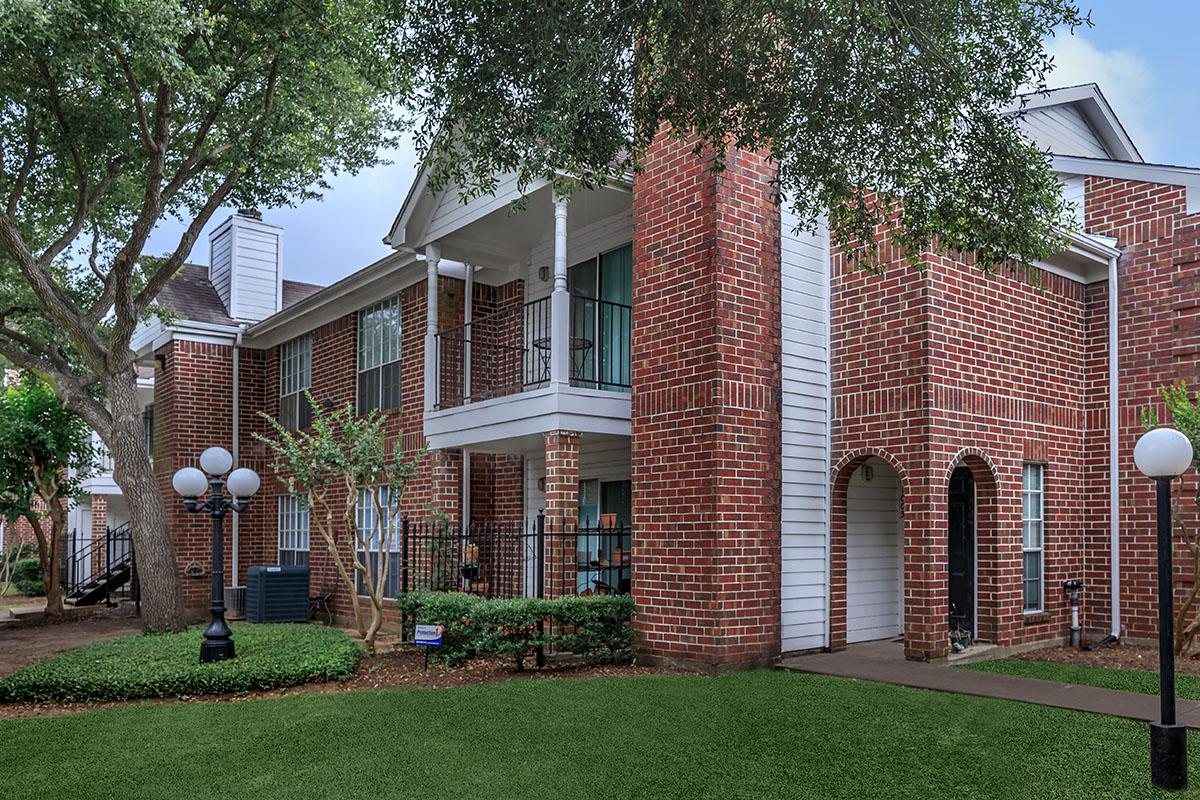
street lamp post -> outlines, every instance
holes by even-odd
[[[1155,787],[1171,790],[1181,790],[1187,788],[1187,756],[1186,727],[1176,722],[1175,691],[1173,582],[1171,481],[1183,474],[1193,461],[1193,450],[1188,438],[1178,431],[1170,428],[1158,428],[1145,433],[1135,445],[1134,459],[1139,471],[1156,481],[1157,505],[1157,529],[1160,687],[1160,720],[1150,723],[1151,743],[1151,777]]]
[[[183,497],[186,509],[192,513],[208,512],[212,522],[212,549],[211,620],[203,635],[199,660],[205,664],[234,658],[235,652],[231,631],[225,619],[224,583],[223,524],[226,513],[231,510],[239,514],[248,507],[250,499],[260,487],[260,477],[252,470],[243,467],[229,472],[233,464],[232,455],[222,447],[209,447],[200,456],[200,469],[186,467],[176,471],[172,483],[174,490]],[[204,501],[198,499],[207,489],[211,490],[209,499]]]

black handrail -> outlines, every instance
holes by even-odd
[[[448,328],[436,334],[436,407],[453,408],[468,402],[512,394],[545,384],[550,379],[552,348],[551,300],[549,296],[491,313],[464,324]],[[628,305],[574,294],[570,296],[569,341],[570,379],[573,385],[615,391],[628,391],[631,385],[630,346],[632,308]]]
[[[92,539],[82,546],[72,537],[72,545],[62,580],[65,595],[69,597],[82,588],[106,582],[119,572],[129,569],[131,573],[135,570],[133,539],[130,523],[107,529],[103,539]],[[92,564],[93,557],[99,557],[103,553],[104,563],[102,568]]]

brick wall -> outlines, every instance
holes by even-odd
[[[1118,263],[1119,324],[1120,328],[1119,475],[1121,490],[1121,616],[1125,636],[1149,639],[1157,634],[1157,602],[1153,484],[1137,471],[1131,456],[1135,441],[1144,430],[1140,412],[1153,404],[1167,420],[1156,393],[1163,386],[1182,379],[1195,387],[1200,381],[1200,231],[1200,217],[1186,214],[1186,191],[1181,187],[1104,178],[1088,177],[1085,198],[1087,228],[1091,232],[1116,238],[1123,254]],[[1103,523],[1088,547],[1088,598],[1099,626],[1107,633],[1110,547],[1107,506],[1096,520]],[[1177,536],[1176,545],[1176,591],[1181,594],[1190,588],[1193,579],[1190,560]],[[1108,459],[1094,458],[1091,473],[1095,487],[1107,486]],[[1194,470],[1183,481],[1184,498],[1195,497],[1196,477]],[[1200,524],[1190,500],[1181,503],[1186,524]],[[1107,435],[1107,416],[1095,426]]]
[[[646,657],[725,667],[769,662],[779,651],[780,407],[779,211],[771,194],[772,166],[756,153],[732,153],[724,173],[711,172],[708,157],[694,155],[692,141],[677,141],[662,133],[646,155],[645,170],[636,177],[633,191],[634,253],[632,340],[632,384],[633,589],[639,605],[637,620],[640,650]]]

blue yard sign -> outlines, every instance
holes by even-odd
[[[414,644],[419,646],[436,647],[441,645],[444,626],[440,625],[416,625],[414,633]]]

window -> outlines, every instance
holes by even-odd
[[[365,414],[372,410],[388,410],[400,406],[401,368],[401,319],[400,300],[398,295],[359,312],[358,323],[358,360],[357,409],[359,414]]]
[[[1023,512],[1022,516],[1023,538],[1023,565],[1024,609],[1026,613],[1042,612],[1044,604],[1044,465],[1027,463],[1023,467]]]
[[[311,388],[311,359],[312,339],[310,333],[280,345],[279,351],[280,389],[280,406],[279,421],[285,429],[296,430],[308,427],[311,422],[311,408],[304,394],[304,390]]]
[[[305,498],[299,494],[278,497],[278,564],[306,566],[309,562],[310,534],[310,514]]]
[[[386,553],[388,574],[381,594],[385,597],[396,597],[400,588],[400,537],[401,521],[398,506],[389,502],[389,489],[385,486],[375,489],[384,513],[390,516],[376,532],[376,508],[371,496],[371,490],[360,488],[356,511],[356,524],[360,537],[368,537],[368,551],[359,550],[358,555],[371,574],[373,581],[377,581],[383,566],[383,554]],[[366,595],[366,587],[360,576],[356,576],[359,595]]]

